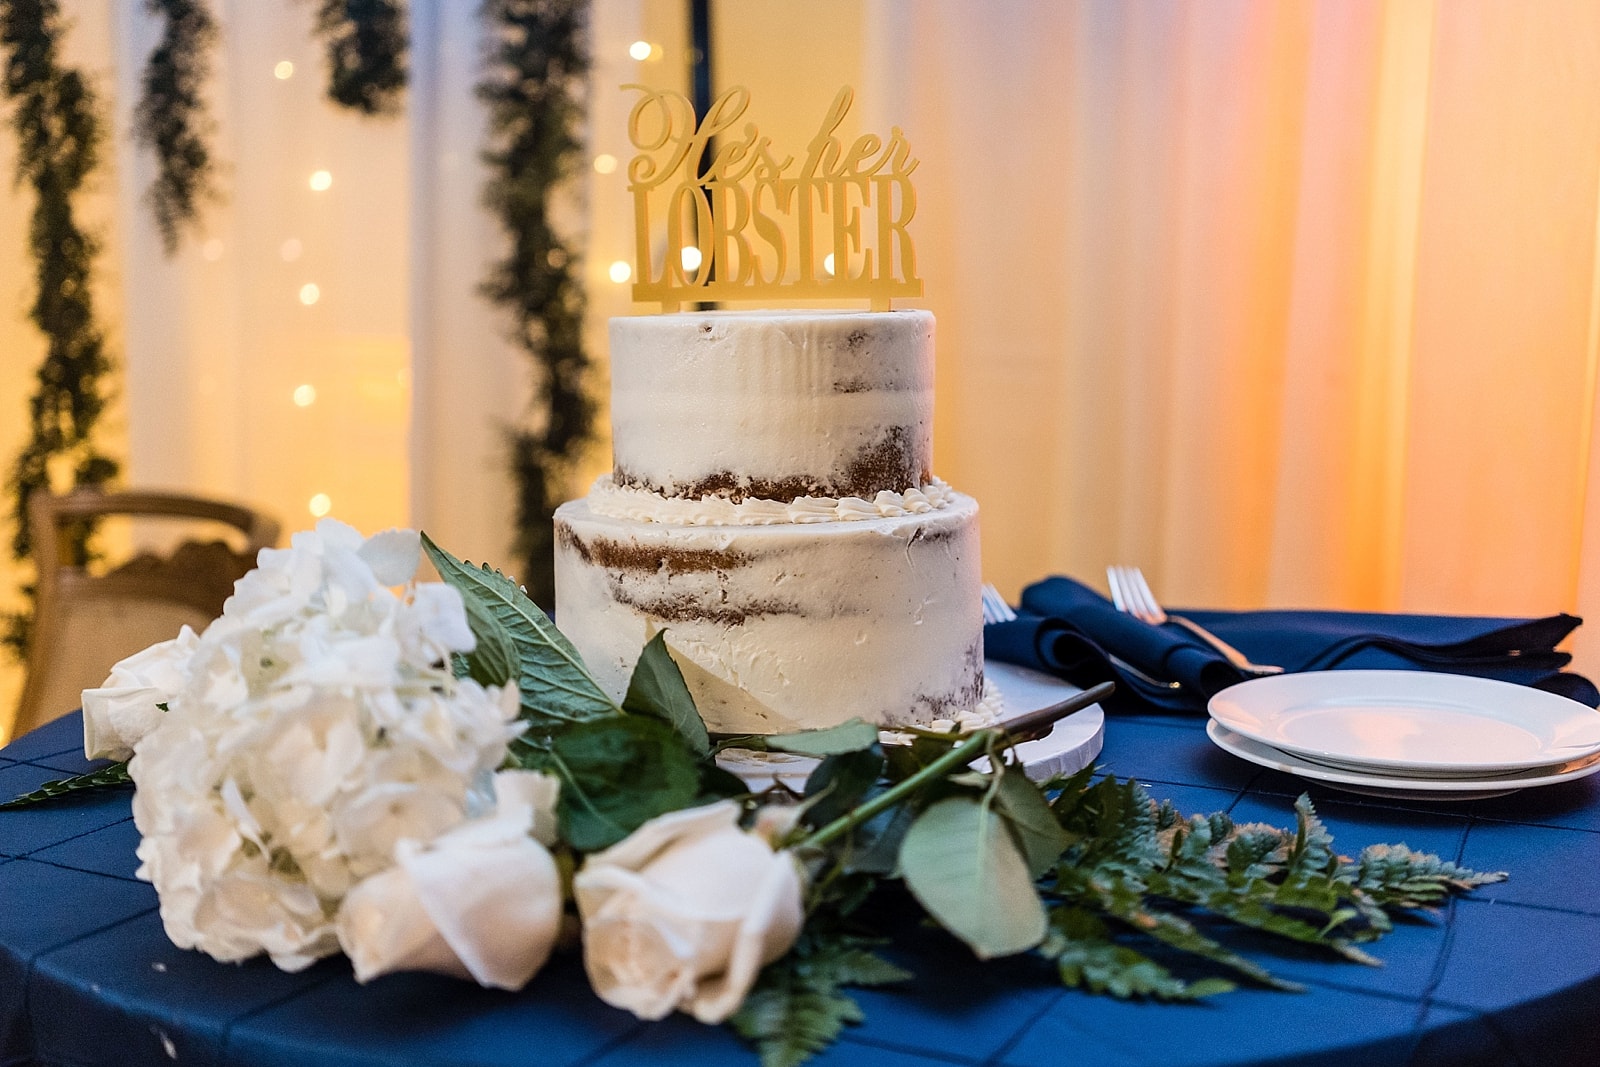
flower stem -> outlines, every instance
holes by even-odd
[[[973,734],[960,744],[910,776],[863,804],[842,815],[799,842],[795,848],[819,847],[827,844],[896,804],[928,782],[940,778],[953,769],[965,765],[986,751],[991,741],[1004,731],[985,728]]]

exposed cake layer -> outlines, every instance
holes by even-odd
[[[736,501],[721,496],[668,498],[649,490],[617,486],[611,476],[602,476],[594,483],[587,499],[595,514],[606,517],[684,525],[768,525],[786,523],[848,522],[925,513],[947,507],[956,495],[945,482],[936,478],[929,484],[900,492],[882,491],[869,501],[858,497],[835,498],[806,496],[788,502],[750,497]]]
[[[556,618],[602,686],[620,701],[643,645],[662,629],[710,730],[729,733],[769,733],[826,726],[857,717],[884,725],[932,722],[977,706],[983,695],[977,504],[969,497],[953,493],[947,507],[924,513],[849,522],[742,526],[682,526],[597,515],[586,499],[565,504],[556,512]]]
[[[755,312],[695,312],[611,319],[610,325],[614,482],[675,497],[757,498],[787,502],[802,497],[865,498],[931,482],[934,316],[924,311],[867,312],[759,311]]]

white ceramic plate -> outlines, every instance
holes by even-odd
[[[1207,735],[1218,747],[1249,762],[1321,783],[1335,789],[1384,798],[1441,801],[1466,801],[1501,796],[1521,789],[1570,781],[1600,772],[1600,755],[1552,766],[1475,779],[1447,778],[1433,780],[1360,773],[1321,765],[1241,736],[1213,720],[1207,723]]]
[[[1212,718],[1236,734],[1284,752],[1342,769],[1395,776],[1482,778],[1578,761],[1600,752],[1600,713],[1578,702],[1537,689],[1481,678],[1416,671],[1339,670],[1273,676],[1246,681],[1217,693],[1207,705]]]
[[[1016,749],[1030,778],[1039,781],[1076,772],[1091,763],[1102,749],[1104,736],[1104,713],[1098,705],[1091,705],[1058,722],[1047,737],[1021,744]],[[992,660],[985,660],[985,676],[999,689],[1002,700],[1000,722],[1059,703],[1082,689],[1048,674]],[[719,765],[743,778],[753,791],[760,791],[779,781],[798,792],[820,761],[814,758],[780,753],[761,753],[727,749],[716,758]],[[973,766],[984,767],[987,761],[980,761]]]

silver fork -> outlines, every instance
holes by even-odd
[[[1192,620],[1166,612],[1155,598],[1141,570],[1137,567],[1114,565],[1107,568],[1107,577],[1115,608],[1152,625],[1176,624],[1184,628],[1211,646],[1242,672],[1254,675],[1269,675],[1283,673],[1284,667],[1253,663],[1241,652]]]
[[[1014,621],[1018,616],[1005,600],[996,587],[990,583],[984,583],[981,591],[982,615],[985,624],[990,624]]]
[[[1001,623],[1015,620],[1018,616],[993,584],[983,583],[981,592],[982,616],[985,624]],[[1181,688],[1180,683],[1154,678],[1128,663],[1114,656],[1110,658],[1114,666],[1128,674],[1136,677],[1152,688],[1177,689]]]

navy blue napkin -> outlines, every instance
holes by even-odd
[[[1258,663],[1275,664],[1293,672],[1338,669],[1407,669],[1471,675],[1537,687],[1595,706],[1600,705],[1600,691],[1587,679],[1564,670],[1572,657],[1554,648],[1582,622],[1567,614],[1528,619],[1295,610],[1247,612],[1184,610],[1177,612],[1199,623]],[[1203,712],[1210,695],[1246,678],[1215,650],[1177,625],[1151,626],[1119,611],[1099,593],[1066,577],[1051,577],[1024,590],[1017,620],[985,626],[986,656],[1050,672],[1084,687],[1112,679],[1120,688],[1111,705],[1120,710],[1174,710]]]

